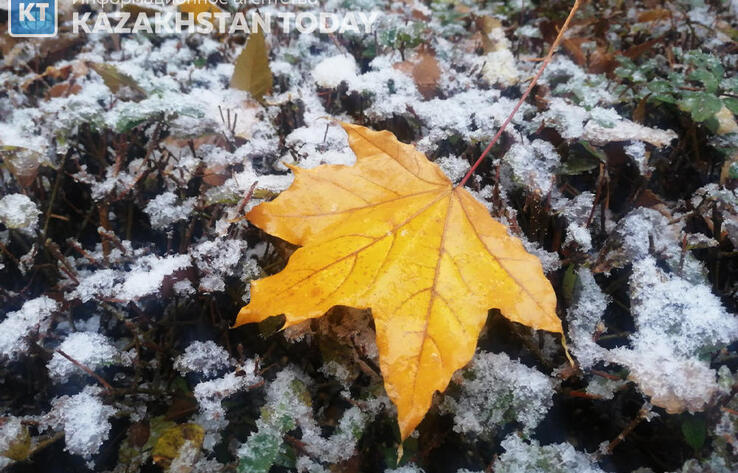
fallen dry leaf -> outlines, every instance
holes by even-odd
[[[259,27],[257,32],[250,35],[246,45],[236,61],[233,75],[229,87],[249,92],[254,99],[262,100],[263,96],[271,91],[273,84],[273,79],[269,64],[267,48],[263,31]]]
[[[419,52],[413,60],[409,60],[394,64],[394,68],[412,77],[418,90],[426,101],[437,95],[441,72],[438,61],[431,51],[424,51]]]
[[[404,440],[422,420],[430,405],[434,391],[446,389],[452,374],[470,361],[489,308],[497,308],[509,319],[531,327],[561,333],[561,324],[555,313],[556,296],[536,257],[527,253],[519,240],[507,234],[506,227],[491,218],[487,209],[462,187],[455,187],[439,168],[413,147],[400,142],[388,131],[377,132],[357,125],[343,124],[358,160],[354,166],[325,165],[309,170],[292,167],[296,179],[290,188],[273,201],[259,205],[246,216],[255,226],[303,248],[296,249],[283,272],[251,283],[251,302],[240,311],[235,326],[258,321],[284,313],[287,327],[320,316],[336,305],[372,310],[386,392],[397,407],[401,435]]]

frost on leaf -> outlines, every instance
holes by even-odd
[[[108,436],[111,426],[108,419],[115,414],[116,410],[112,407],[104,404],[99,396],[101,389],[97,387],[87,386],[81,393],[71,396],[61,396],[52,401],[52,410],[41,418],[41,425],[64,431],[65,437],[65,449],[71,453],[83,456],[88,458],[97,453]]]
[[[512,434],[500,443],[505,451],[494,464],[495,473],[605,473],[585,454],[578,451],[569,443],[552,444],[541,446],[537,440],[531,440],[529,444],[516,434]]]
[[[0,324],[0,358],[6,357],[12,359],[17,358],[19,354],[28,349],[28,338],[39,331],[44,331],[49,324],[51,315],[57,310],[57,302],[46,296],[26,301],[18,311],[8,313],[5,318]]]
[[[454,414],[454,430],[461,433],[481,435],[489,438],[508,423],[518,422],[526,432],[533,430],[544,417],[552,405],[552,399],[554,392],[554,384],[549,377],[538,371],[510,358],[504,353],[499,354],[480,352],[475,355],[468,368],[464,370],[460,380],[458,397],[446,396],[441,410]]]
[[[76,332],[69,335],[61,344],[58,349],[62,351],[80,363],[93,370],[111,363],[119,356],[119,352],[110,342],[108,338],[100,334],[91,332]],[[50,376],[58,381],[65,381],[73,374],[85,374],[81,369],[56,351],[47,365]]]

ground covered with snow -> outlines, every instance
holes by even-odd
[[[585,2],[536,88],[467,186],[541,261],[555,290],[573,366],[556,337],[517,325],[491,310],[473,361],[457,374],[398,456],[399,438],[395,409],[384,392],[370,313],[339,306],[316,320],[280,332],[281,318],[230,329],[254,279],[280,271],[294,248],[251,227],[241,216],[256,204],[273,198],[292,183],[288,164],[309,168],[324,164],[350,165],[355,158],[334,118],[390,131],[421,150],[458,183],[513,109],[572,6],[569,1],[329,0],[260,7],[259,12],[377,12],[373,33],[351,28],[327,34],[272,29],[265,37],[272,88],[263,96],[229,87],[248,34],[72,33],[70,18],[75,11],[95,18],[120,7],[60,1],[59,38],[16,39],[7,35],[7,2],[0,2],[0,438],[0,470],[11,472],[355,472],[703,472],[726,473],[738,470],[738,127],[738,2],[700,0]],[[124,11],[151,16],[177,7],[153,2]]]

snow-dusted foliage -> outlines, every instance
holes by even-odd
[[[237,370],[229,373],[222,377],[213,379],[199,383],[194,387],[194,395],[204,416],[208,419],[221,420],[225,420],[227,414],[221,404],[223,400],[236,393],[256,386],[262,378],[255,373],[255,363],[250,360],[239,366]]]
[[[517,361],[511,359],[505,354],[478,352],[459,380],[460,391],[458,398],[447,396],[442,406],[442,410],[453,414],[454,430],[466,434],[473,434],[489,437],[509,423],[514,422],[518,424],[526,431],[534,429],[547,413],[552,404],[552,398],[554,391],[554,383],[548,376]]]
[[[501,446],[505,450],[496,463],[495,473],[568,473],[572,472],[583,473],[604,473],[588,455],[578,451],[569,443],[542,445],[536,440],[526,441],[516,434],[512,434],[502,441]]]
[[[144,210],[149,217],[153,228],[161,230],[165,230],[173,223],[188,219],[194,207],[195,199],[191,198],[179,203],[176,195],[172,192],[165,192],[151,200],[146,206]]]
[[[668,412],[701,411],[718,391],[717,374],[704,358],[705,354],[738,338],[738,319],[726,312],[719,300],[705,285],[691,283],[674,275],[668,275],[658,268],[653,257],[647,257],[633,264],[633,274],[630,281],[632,310],[638,330],[630,337],[632,348],[618,348],[609,352],[607,359],[629,367],[630,376],[651,399],[652,404],[665,408]]]
[[[239,470],[251,472],[268,472],[284,447],[283,438],[287,432],[299,427],[302,432],[301,442],[310,457],[331,464],[352,458],[357,443],[368,420],[378,412],[374,410],[380,406],[376,404],[365,412],[356,407],[349,408],[342,414],[335,431],[330,437],[324,437],[313,416],[309,391],[309,378],[295,368],[289,367],[278,373],[276,379],[268,385],[266,397],[266,405],[262,410],[262,416],[257,422],[257,429],[238,450],[239,462]]]
[[[566,337],[522,329],[492,309],[475,357],[434,400],[425,421],[403,445],[404,458],[398,459],[397,413],[384,390],[376,333],[370,309],[335,307],[324,317],[280,330],[280,316],[231,330],[238,309],[249,301],[251,281],[279,272],[295,249],[249,224],[243,215],[287,189],[294,180],[289,166],[352,165],[356,160],[339,120],[388,131],[422,151],[457,185],[517,105],[562,24],[561,1],[440,2],[365,0],[271,2],[245,9],[236,1],[218,2],[222,12],[311,13],[376,12],[375,32],[308,33],[275,29],[264,33],[273,88],[261,98],[229,85],[250,33],[74,34],[71,13],[90,13],[90,22],[123,8],[149,20],[175,13],[180,2],[59,2],[59,36],[46,39],[0,37],[0,442],[0,467],[42,468],[37,459],[54,458],[60,471],[79,470],[81,456],[90,470],[129,473],[156,468],[175,473],[384,471],[395,473],[433,471],[535,473],[611,471],[626,463],[661,472],[738,472],[735,367],[738,224],[738,89],[734,26],[738,2],[671,0],[664,2],[583,2],[553,59],[486,158],[465,186],[538,259],[556,294]],[[634,420],[630,407],[646,402],[659,414],[646,429],[622,430]],[[618,448],[591,456],[580,445],[615,442]],[[538,435],[562,432],[567,443],[547,443]],[[191,426],[197,438],[177,438],[182,426]],[[691,439],[687,418],[699,426]],[[448,457],[434,465],[439,450]],[[669,439],[665,448],[650,440]]]

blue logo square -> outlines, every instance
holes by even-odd
[[[19,37],[41,37],[56,36],[58,27],[57,10],[57,0],[9,0],[9,35]]]

